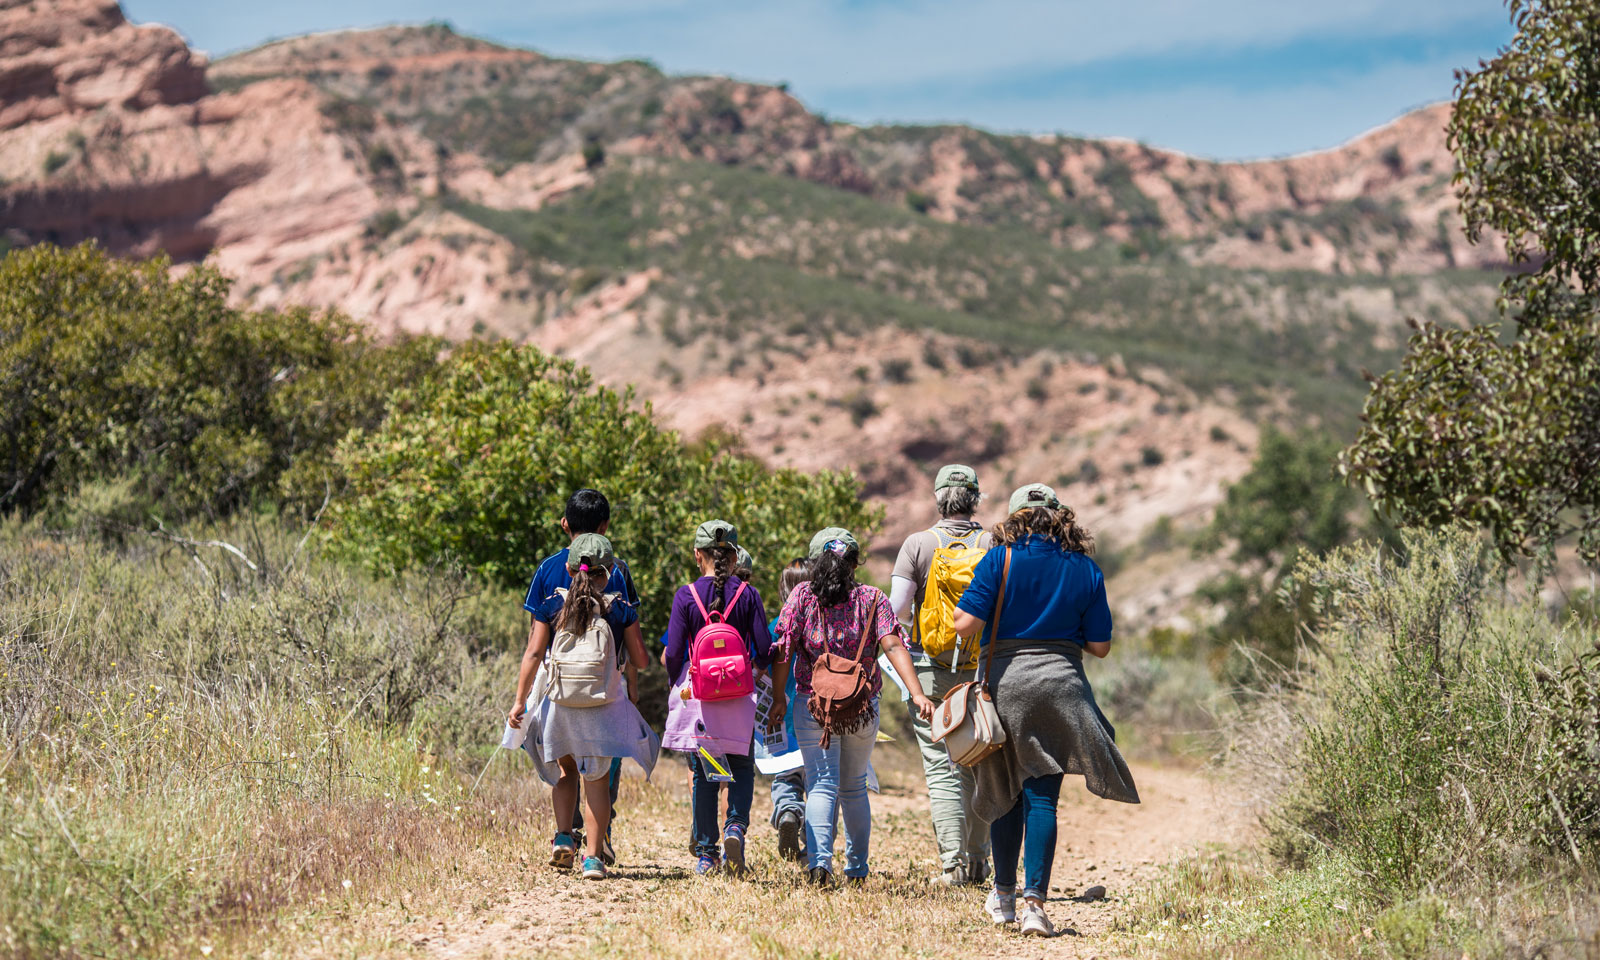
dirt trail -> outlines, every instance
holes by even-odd
[[[982,891],[917,893],[922,876],[933,871],[935,851],[920,774],[887,775],[885,793],[873,796],[874,827],[873,854],[880,899],[897,897],[919,910],[925,901],[942,932],[930,928],[927,943],[904,942],[913,955],[1023,957],[1113,957],[1120,951],[1106,938],[1116,918],[1126,912],[1126,896],[1166,863],[1204,845],[1240,840],[1247,816],[1207,775],[1187,769],[1136,764],[1132,767],[1144,802],[1135,806],[1102,801],[1084,792],[1080,781],[1069,780],[1063,791],[1058,848],[1049,911],[1061,935],[1047,942],[992,932],[980,917]],[[654,957],[654,938],[628,946],[603,931],[687,925],[680,900],[697,896],[690,888],[705,881],[692,877],[687,849],[687,790],[676,767],[658,772],[657,785],[625,784],[617,837],[622,862],[603,885],[551,873],[530,855],[530,865],[541,881],[492,902],[466,906],[452,916],[411,917],[385,938],[403,954],[445,960],[534,956],[557,950]],[[748,910],[754,915],[731,920],[725,943],[759,946],[752,955],[787,956],[783,951],[760,950],[763,904],[813,894],[798,886],[798,870],[770,856],[776,839],[765,823],[769,808],[764,780],[757,787],[751,845],[757,881],[743,886],[754,893],[721,894],[729,911]],[[736,956],[710,937],[699,943],[668,939],[666,951],[673,956]],[[1109,898],[1095,903],[1077,899],[1092,884],[1105,884]],[[865,890],[836,893],[833,897],[871,897],[872,885]],[[899,939],[884,939],[884,950],[901,946]],[[944,938],[959,931],[956,945]]]

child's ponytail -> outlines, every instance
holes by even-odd
[[[557,630],[579,635],[586,632],[594,616],[604,612],[604,591],[609,579],[610,569],[603,565],[594,564],[581,567],[573,576],[573,581],[556,621]]]

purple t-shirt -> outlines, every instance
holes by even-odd
[[[709,611],[715,583],[714,578],[706,576],[680,588],[673,599],[666,636],[665,663],[671,683],[679,683],[688,660],[689,647],[695,635],[706,623],[689,591],[697,592]],[[771,664],[771,639],[761,597],[753,586],[749,586],[725,613],[725,622],[737,630],[749,643],[754,664],[764,669]],[[733,600],[742,582],[736,577],[729,576],[725,584],[724,602]]]

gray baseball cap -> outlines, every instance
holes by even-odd
[[[813,536],[810,542],[808,556],[813,559],[820,557],[829,544],[836,541],[844,545],[846,551],[852,548],[859,550],[859,544],[855,537],[846,528],[831,526],[821,530]]]
[[[948,464],[940,468],[936,476],[934,488],[935,493],[950,487],[964,487],[975,491],[979,489],[976,472],[971,467],[961,464]]]
[[[611,567],[615,561],[613,548],[609,540],[600,534],[584,533],[575,538],[570,545],[567,566],[569,573],[577,573],[583,565]]]
[[[1009,513],[1014,514],[1027,508],[1043,506],[1052,509],[1059,509],[1061,504],[1053,488],[1043,483],[1035,483],[1021,487],[1012,493],[1009,503]]]
[[[701,523],[695,532],[694,549],[704,549],[720,546],[736,547],[738,542],[737,528],[732,524],[716,518]]]

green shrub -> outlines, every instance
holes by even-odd
[[[330,462],[333,444],[351,428],[375,425],[392,384],[413,379],[431,368],[438,346],[433,340],[404,340],[382,347],[361,327],[342,317],[303,309],[249,312],[228,305],[229,280],[205,265],[174,278],[163,259],[139,264],[109,258],[90,243],[66,250],[47,245],[11,252],[0,265],[0,411],[0,510],[29,512],[63,502],[83,484],[129,476],[138,500],[169,519],[221,514],[261,496],[314,507],[338,484]]]
[[[712,515],[734,522],[756,562],[755,584],[772,598],[781,565],[802,553],[812,532],[831,523],[868,530],[879,514],[860,502],[858,484],[849,473],[773,470],[740,452],[734,439],[714,432],[691,445],[655,424],[648,406],[637,407],[631,389],[621,393],[596,385],[588,370],[530,347],[475,342],[461,346],[436,375],[392,395],[389,416],[378,429],[354,433],[340,446],[339,459],[350,479],[351,493],[330,510],[332,539],[338,550],[379,570],[401,570],[452,559],[501,587],[524,587],[539,559],[566,545],[558,523],[566,498],[578,487],[600,488],[612,503],[611,537],[640,587],[646,636],[652,640],[664,630],[673,592],[695,574],[690,543],[695,525]]]
[[[1324,559],[1303,561],[1294,574],[1314,596],[1313,642],[1302,650],[1303,664],[1269,707],[1273,720],[1255,731],[1272,781],[1287,784],[1272,821],[1275,849],[1294,860],[1311,851],[1330,851],[1344,857],[1381,892],[1404,896],[1434,885],[1471,879],[1493,881],[1567,845],[1547,828],[1556,818],[1545,778],[1552,749],[1567,760],[1562,783],[1590,785],[1569,795],[1562,817],[1592,828],[1600,805],[1591,785],[1600,778],[1600,754],[1551,746],[1552,716],[1569,716],[1575,730],[1592,721],[1593,700],[1579,697],[1579,710],[1550,706],[1537,677],[1570,657],[1571,636],[1552,624],[1535,604],[1516,603],[1494,586],[1505,576],[1489,543],[1464,531],[1407,534],[1402,555],[1365,545],[1335,549]]]

